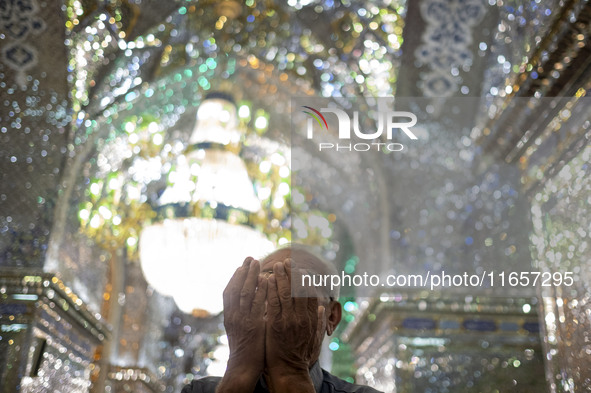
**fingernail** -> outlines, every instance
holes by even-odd
[[[292,263],[292,259],[288,258],[285,262],[285,266],[288,268],[291,268]]]

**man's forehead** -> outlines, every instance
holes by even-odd
[[[288,258],[292,259],[292,268],[303,269],[305,274],[319,274],[323,275],[330,274],[336,274],[336,270],[309,251],[298,248],[290,248],[286,248],[277,250],[261,260],[261,272],[270,272],[276,263],[285,261]],[[326,298],[334,299],[338,298],[338,287],[334,290],[324,286],[315,286],[317,290],[326,290]],[[306,288],[296,284],[296,288],[291,288],[297,296],[308,296]],[[295,283],[301,282],[298,278]],[[291,282],[293,286],[294,281]]]
[[[275,263],[284,261],[288,258],[292,259],[293,266],[304,269],[310,269],[316,271],[323,270],[323,263],[316,257],[312,254],[306,251],[296,249],[286,248],[284,249],[277,250],[270,254],[261,261],[261,270],[267,270],[272,268]]]

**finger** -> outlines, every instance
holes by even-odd
[[[276,279],[278,296],[281,304],[281,310],[283,315],[286,316],[294,312],[293,306],[292,304],[293,300],[291,294],[291,286],[285,269],[284,264],[279,262],[273,266],[274,275]]]
[[[293,305],[298,297],[306,297],[306,289],[302,287],[301,282],[302,269],[298,269],[294,267],[293,259],[287,257],[284,261],[284,266],[287,274],[290,292],[292,300]]]
[[[256,260],[252,259],[250,262],[245,280],[243,285],[240,291],[240,299],[239,297],[240,310],[243,312],[250,312],[253,300],[255,296],[258,279],[260,271],[260,263]]]
[[[240,301],[240,291],[243,286],[246,276],[248,272],[247,267],[253,258],[248,256],[244,261],[241,267],[238,268],[228,283],[223,293],[223,299],[224,311],[234,310],[232,309],[239,307]]]
[[[295,306],[295,312],[299,319],[300,318],[305,318],[307,314],[308,308],[308,298],[304,297],[297,297],[293,299]]]
[[[296,292],[294,294],[295,311],[297,315],[305,316],[308,311],[308,299],[311,295],[312,291],[311,287],[305,286],[300,286],[301,281],[297,277],[301,277],[302,271],[292,271],[292,276],[297,280],[295,284],[292,282],[292,292]],[[293,285],[297,285],[295,288]]]
[[[267,308],[268,320],[272,321],[280,319],[281,311],[281,305],[278,294],[277,290],[277,286],[276,277],[273,275],[268,278],[267,297]]]
[[[257,288],[256,293],[253,300],[251,310],[251,314],[262,318],[264,314],[265,310],[265,301],[267,296],[268,286],[268,280],[262,277],[258,277],[258,284]]]
[[[290,258],[288,258],[284,260],[284,267],[288,277],[288,279],[291,285],[292,273],[292,259]]]
[[[319,308],[318,303],[318,299],[315,297],[310,297],[306,299],[307,301],[307,315],[309,315],[311,328],[313,329],[317,328],[318,318]]]

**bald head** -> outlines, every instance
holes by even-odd
[[[332,264],[324,260],[300,245],[292,245],[276,250],[261,260],[261,272],[271,273],[274,264],[278,262],[283,262],[287,259],[292,259],[292,277],[293,293],[297,295],[305,293],[305,288],[301,288],[301,275],[306,273],[314,275],[337,275],[337,270]],[[335,287],[330,290],[329,288],[319,287],[316,289],[320,289],[329,297],[334,300],[338,299],[339,295],[339,288]]]

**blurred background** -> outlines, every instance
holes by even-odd
[[[291,241],[306,244],[346,274],[490,273],[506,275],[506,285],[485,285],[474,288],[440,287],[342,288],[343,322],[326,342],[321,361],[334,375],[388,392],[591,392],[590,218],[590,103],[586,95],[591,87],[591,6],[587,1],[439,0],[287,0],[174,0],[4,0],[0,10],[0,392],[177,392],[192,379],[224,373],[228,350],[221,313],[221,293],[233,271],[247,255],[259,257]],[[403,151],[322,155],[314,141],[304,138],[292,99],[358,109],[364,130],[375,129],[380,97],[397,97],[384,105],[417,113],[419,142],[406,143]],[[523,283],[529,272],[545,273],[547,280]],[[329,127],[323,137],[336,138],[336,127]]]

